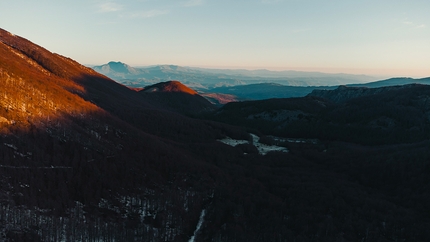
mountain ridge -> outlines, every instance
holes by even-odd
[[[181,92],[138,92],[84,67],[69,58],[54,54],[31,42],[11,35],[0,29],[0,188],[0,239],[12,241],[187,241],[193,238],[197,241],[237,242],[259,240],[266,241],[384,241],[397,240],[428,241],[430,198],[429,172],[430,162],[426,99],[430,94],[427,86],[387,92],[338,103],[318,97],[290,98],[231,103],[209,113],[193,118],[182,115],[178,96],[201,97]],[[280,147],[285,152],[273,151],[261,155],[257,147]],[[179,103],[179,109],[169,106]],[[225,123],[217,122],[223,116]]]
[[[358,82],[360,83],[377,79],[369,76],[346,74],[335,74],[312,72],[288,71],[249,70],[227,70],[187,67],[172,65],[160,65],[145,67],[134,67],[137,73],[115,73],[103,71],[109,64],[98,66],[92,66],[93,69],[114,79],[117,81],[132,87],[141,87],[159,82],[174,80],[178,80],[187,85],[202,89],[202,90],[215,87],[249,84],[253,84],[263,82],[274,82],[294,86],[318,86],[344,84]],[[200,87],[196,83],[204,86]]]
[[[396,78],[392,78],[384,80],[374,82],[359,84],[353,84],[347,85],[345,86],[360,87],[365,87],[374,88],[388,86],[404,85],[409,84],[422,84],[429,85],[430,83],[430,77],[420,78],[400,77],[394,77]]]
[[[161,82],[169,81],[175,79],[180,81],[199,92],[204,96],[216,103],[225,103],[229,100],[260,100],[270,98],[278,98],[301,97],[305,96],[310,93],[315,89],[334,89],[341,85],[363,87],[378,87],[409,84],[413,83],[430,84],[427,78],[416,79],[410,78],[394,78],[383,80],[378,80],[369,76],[361,75],[337,74],[333,74],[314,72],[282,71],[211,69],[184,67],[173,65],[156,65],[158,66],[140,67],[136,67],[137,73],[130,73],[127,77],[120,73],[116,75],[113,72],[112,77],[123,84],[133,88],[139,88]],[[94,69],[104,73],[102,68],[107,65],[97,66]],[[343,82],[335,81],[338,77],[346,78]],[[221,97],[221,94],[226,95],[234,95],[229,97]],[[326,81],[323,81],[322,76],[326,76]],[[359,78],[353,81],[355,77]],[[109,75],[106,71],[105,74]]]

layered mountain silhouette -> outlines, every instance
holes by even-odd
[[[280,98],[303,97],[311,93],[315,90],[333,90],[338,88],[339,86],[291,86],[274,83],[260,83],[258,84],[240,85],[236,86],[222,87],[218,87],[210,89],[211,94],[212,93],[234,95],[237,100],[260,100],[274,98]],[[394,78],[390,79],[367,83],[342,85],[340,86],[352,87],[363,87],[372,88],[385,87],[398,86],[412,84],[430,84],[430,78],[412,79],[414,78]]]
[[[413,84],[420,84],[429,85],[430,83],[430,77],[417,79],[411,78],[402,77],[398,77],[396,78],[392,78],[385,80],[377,81],[368,83],[360,84],[352,84],[347,86],[356,87],[363,87],[374,88],[392,86],[402,85]]]
[[[0,238],[8,241],[188,241],[192,238],[198,241],[429,241],[430,182],[429,121],[428,85],[415,85],[371,90],[345,87],[332,91],[323,91],[301,98],[287,98],[231,103],[219,108],[180,82],[172,81],[147,86],[142,90],[133,90],[66,57],[53,53],[23,38],[0,29]],[[121,63],[110,63],[109,67],[112,72],[130,73],[134,70]],[[181,69],[174,66],[164,66],[164,71]],[[268,151],[263,154],[258,151],[263,147]]]
[[[275,83],[290,86],[325,86],[342,85],[352,83],[362,83],[377,80],[375,77],[361,75],[339,74],[332,74],[313,72],[285,71],[253,70],[234,70],[210,69],[191,67],[185,67],[173,65],[162,65],[143,67],[131,67],[124,63],[118,62],[110,62],[100,66],[92,66],[93,69],[121,83],[131,87],[141,87],[160,82],[174,80],[178,80],[183,83],[200,91],[206,91],[211,88],[263,83]]]
[[[429,78],[414,79],[412,78],[393,78],[379,81],[376,77],[372,77],[360,75],[334,74],[311,72],[286,71],[248,70],[223,70],[183,67],[172,65],[163,65],[148,67],[133,67],[121,62],[110,62],[107,64],[93,67],[93,69],[112,78],[121,83],[133,88],[142,88],[155,83],[173,80],[178,80],[193,88],[198,91],[209,100],[218,104],[224,104],[230,101],[239,100],[260,100],[274,98],[304,97],[314,90],[329,89],[336,89],[339,85],[343,85],[353,87],[367,87],[371,88],[411,84],[430,84]]]

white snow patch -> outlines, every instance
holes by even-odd
[[[4,143],[4,145],[15,150],[17,150],[17,147],[16,146],[12,144]]]
[[[194,232],[193,236],[190,238],[189,242],[195,242],[195,237],[197,233],[200,229],[202,225],[203,221],[204,223],[205,209],[203,209],[200,216],[196,229]]]
[[[249,134],[251,135],[253,140],[253,144],[258,150],[260,155],[265,155],[270,152],[273,151],[288,152],[288,149],[284,147],[272,145],[268,145],[260,143],[259,142],[260,138],[257,135],[253,134]],[[217,141],[219,141],[233,147],[240,144],[249,144],[249,141],[245,140],[236,140],[228,137]]]
[[[247,144],[250,142],[246,140],[236,140],[228,137],[220,140],[217,141],[219,141],[226,144],[234,147],[235,146],[241,144]]]
[[[288,149],[284,147],[272,145],[268,145],[259,143],[259,139],[260,139],[257,135],[251,134],[253,141],[254,146],[256,147],[261,155],[266,155],[268,152],[273,151],[288,152]]]

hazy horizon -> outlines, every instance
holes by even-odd
[[[229,66],[207,66],[185,65],[180,65],[172,63],[165,63],[145,65],[132,65],[123,61],[119,60],[111,60],[104,63],[90,64],[87,63],[83,65],[90,67],[106,65],[110,62],[120,62],[130,66],[134,68],[146,68],[156,66],[166,66],[170,65],[190,68],[213,69],[214,70],[241,70],[254,71],[263,70],[281,72],[288,71],[307,72],[312,73],[335,74],[360,75],[378,78],[394,78],[398,77],[417,78],[417,79],[422,78],[430,77],[430,76],[411,76],[393,75],[371,74],[371,72],[363,73],[358,70],[350,69],[318,68],[307,68],[285,69],[277,68],[251,67]]]
[[[142,0],[110,1],[100,0],[61,2],[51,0],[31,1],[0,2],[0,27],[12,33],[23,37],[52,51],[86,64],[101,65],[113,60],[120,61],[132,66],[147,66],[167,63],[182,66],[223,69],[247,69],[288,70],[356,74],[390,77],[411,77],[418,78],[430,76],[430,43],[430,17],[427,12],[430,2],[419,0],[393,2],[386,0],[375,1],[261,0],[240,1],[188,0],[179,1],[167,0]]]

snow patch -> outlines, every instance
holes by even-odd
[[[226,144],[234,147],[235,146],[241,144],[247,144],[250,142],[246,140],[237,140],[227,137],[226,138],[219,140],[217,141],[219,141]]]
[[[284,147],[272,145],[268,145],[259,143],[260,138],[257,135],[251,134],[253,141],[254,146],[256,147],[261,155],[265,155],[269,152],[273,151],[288,152],[288,149]]]
[[[15,150],[19,149],[15,146],[16,145],[6,143],[4,143],[4,145]]]
[[[193,236],[190,238],[189,242],[195,242],[195,237],[198,232],[200,229],[204,221],[205,211],[205,209],[203,209],[200,215],[200,217],[195,231],[194,232]]]
[[[263,144],[259,142],[260,138],[256,135],[254,134],[250,134],[252,137],[252,143],[258,150],[260,155],[265,155],[271,151],[288,152],[288,149],[284,147],[272,145],[269,145]],[[241,144],[249,144],[250,142],[246,140],[236,140],[228,137],[217,141],[219,141],[223,143],[234,147],[235,146]]]

